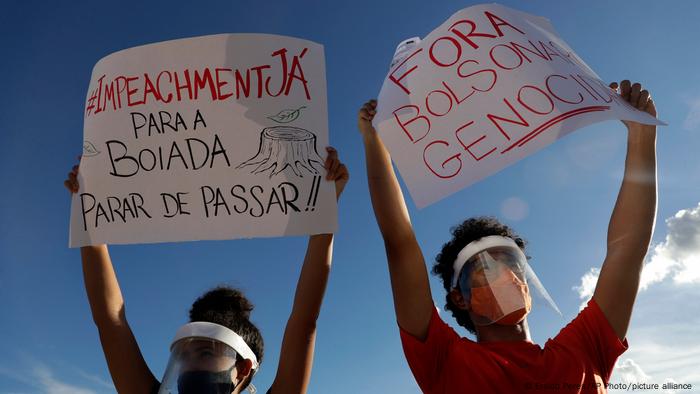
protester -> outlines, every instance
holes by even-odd
[[[263,339],[258,329],[248,318],[253,306],[239,290],[226,287],[217,287],[198,298],[189,311],[190,322],[178,330],[171,348],[171,357],[162,382],[158,381],[147,365],[126,319],[124,302],[106,245],[81,247],[84,279],[93,319],[98,329],[103,350],[115,387],[119,393],[135,394],[142,393],[216,393],[237,394],[246,389],[256,392],[251,382],[263,357]],[[275,378],[267,393],[305,393],[309,383],[312,367],[317,322],[331,265],[333,242],[333,234],[320,234],[310,236],[302,269],[297,285],[292,312],[287,323],[280,352],[280,359]],[[340,161],[336,149],[329,147],[325,164],[326,180],[335,182],[336,197],[339,198],[349,178],[347,167]],[[69,174],[64,184],[73,194],[79,191],[77,164]]]
[[[527,318],[533,296],[538,295],[554,306],[525,258],[525,241],[494,218],[480,217],[468,219],[453,229],[453,238],[444,245],[432,270],[441,279],[447,293],[445,308],[453,314],[458,324],[476,335],[476,342],[460,336],[442,320],[433,303],[425,261],[414,234],[405,202],[391,163],[391,158],[372,124],[378,103],[372,99],[359,110],[358,124],[364,143],[369,187],[375,215],[384,240],[389,268],[395,308],[404,352],[417,383],[424,393],[533,393],[537,392],[604,393],[616,360],[627,348],[626,335],[643,265],[654,226],[656,211],[656,127],[628,121],[622,122],[629,128],[624,178],[608,228],[607,254],[592,298],[578,316],[542,347],[531,341]],[[618,86],[622,98],[638,109],[656,117],[655,105],[647,90],[626,80]],[[562,256],[560,264],[566,264],[566,256]],[[609,86],[618,90],[617,82]]]

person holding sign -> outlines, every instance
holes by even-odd
[[[604,393],[616,360],[627,348],[626,335],[646,253],[652,235],[656,212],[656,126],[624,121],[628,129],[628,144],[624,178],[608,228],[607,252],[593,297],[578,316],[542,347],[531,342],[527,319],[533,296],[540,294],[549,299],[528,264],[524,253],[525,241],[506,226],[491,218],[480,217],[467,220],[452,230],[453,238],[444,245],[433,268],[433,273],[439,276],[447,292],[445,308],[451,312],[460,325],[476,335],[476,342],[461,337],[441,319],[434,306],[423,255],[416,240],[400,187],[393,170],[390,156],[371,123],[377,111],[377,103],[372,99],[359,110],[358,125],[364,141],[369,187],[375,215],[385,243],[395,307],[404,352],[418,385],[425,393],[518,393],[541,392]],[[626,80],[611,84],[632,107],[656,116],[655,106],[648,91]]]
[[[81,247],[81,253],[85,284],[94,321],[98,329],[102,346],[115,387],[118,392],[131,394],[170,393],[186,394],[191,393],[241,393],[246,389],[256,392],[251,382],[263,358],[263,340],[258,328],[248,319],[253,306],[240,291],[226,287],[215,288],[196,300],[189,311],[190,322],[179,329],[171,347],[171,357],[162,382],[157,380],[147,365],[126,319],[124,302],[106,245]],[[331,265],[333,241],[333,234],[318,234],[310,236],[306,254],[298,282],[292,311],[286,326],[276,376],[268,393],[306,393],[312,368],[317,321]],[[339,198],[349,178],[347,167],[340,161],[336,150],[329,147],[325,162],[326,180],[335,182],[336,198]],[[69,174],[64,184],[73,194],[79,191],[77,164]]]

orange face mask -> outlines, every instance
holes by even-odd
[[[514,325],[522,321],[531,309],[531,298],[529,292],[528,286],[524,283],[509,269],[503,269],[498,278],[487,286],[477,287],[471,288],[471,297],[470,301],[472,313],[483,317],[485,321],[501,325]]]

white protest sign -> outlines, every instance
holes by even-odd
[[[88,91],[84,116],[84,143],[79,175],[80,191],[74,195],[71,210],[70,247],[101,243],[137,243],[307,234],[335,232],[337,213],[334,184],[325,180],[323,167],[328,137],[326,83],[323,47],[317,43],[290,37],[260,34],[224,34],[163,42],[120,51],[101,59],[94,67]]]
[[[456,13],[422,40],[413,38],[400,43],[379,95],[377,113],[373,122],[405,181],[416,206],[422,208],[488,176],[545,147],[570,132],[592,123],[610,119],[623,119],[649,124],[663,124],[647,114],[632,108],[610,89],[556,33],[548,20],[495,4],[471,6]]]

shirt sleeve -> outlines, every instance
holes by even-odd
[[[574,347],[589,359],[600,373],[603,379],[608,382],[616,361],[619,356],[627,350],[628,344],[626,339],[620,340],[595,300],[591,299],[575,319],[564,328],[560,332],[553,340],[563,345]]]
[[[410,368],[418,384],[423,392],[429,392],[432,386],[439,378],[441,371],[444,366],[451,344],[455,341],[459,340],[459,335],[441,319],[436,309],[433,309],[427,335],[425,339],[421,340],[408,333],[399,326],[400,334],[404,353]]]

